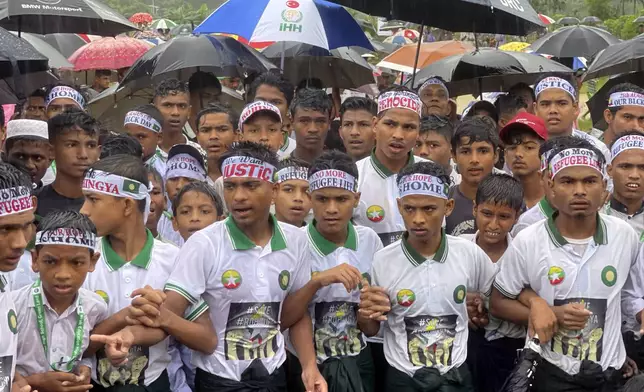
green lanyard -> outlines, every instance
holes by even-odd
[[[32,286],[32,295],[34,303],[34,307],[37,319],[37,324],[42,345],[45,353],[45,357],[49,358],[48,335],[42,295],[42,291],[40,279],[38,279]],[[81,352],[84,334],[84,330],[85,314],[82,307],[81,300],[79,296],[76,311],[78,315],[77,321],[74,333],[74,341],[71,359],[65,366],[67,369],[62,370],[58,368],[58,365],[50,363],[51,368],[56,371],[64,371],[69,372],[74,369],[74,363],[76,359],[80,359]]]

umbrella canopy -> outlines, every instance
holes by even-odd
[[[330,50],[340,47],[358,46],[373,50],[367,37],[353,17],[343,7],[325,0],[290,0],[285,2],[281,0],[255,0],[250,10],[247,0],[229,0],[212,13],[208,18],[195,28],[194,32],[202,34],[217,33],[235,34],[245,38],[252,42],[266,42],[291,41],[304,43]]]
[[[632,22],[635,23],[644,23],[644,16],[641,16],[637,18]]]
[[[635,72],[633,73],[622,74],[611,78],[588,100],[587,105],[590,111],[593,127],[604,130],[607,128],[607,124],[604,119],[603,113],[607,106],[609,95],[609,91],[615,86],[622,83],[631,83],[639,86],[644,85],[644,72]]]
[[[580,24],[580,20],[578,18],[574,17],[562,17],[564,18],[560,18],[557,22],[557,24],[564,25],[576,25]]]
[[[551,33],[549,33],[532,43],[529,49],[539,53],[548,54],[553,56],[562,58],[579,57],[591,57],[606,47],[619,43],[622,41],[605,30],[595,27],[580,25],[561,28]]]
[[[30,73],[48,70],[48,58],[42,54],[29,43],[25,40],[18,37],[6,30],[0,28],[0,77],[6,77],[14,75],[18,73]]]
[[[44,36],[27,33],[21,33],[21,37],[29,43],[39,52],[49,59],[48,63],[50,68],[71,68],[73,65],[55,48],[45,41]],[[11,32],[17,36],[18,32]]]
[[[420,47],[420,56],[419,54],[417,69],[421,69],[441,59],[449,56],[473,51],[475,48],[471,45],[465,42],[459,41],[438,41],[440,42],[423,43]],[[377,66],[408,73],[414,72],[414,64],[418,47],[415,43],[410,45],[405,45],[382,60]]]
[[[586,16],[588,17],[584,17],[581,22],[583,23],[590,24],[598,24],[602,22],[603,21],[599,18],[595,16]]]
[[[41,34],[56,33],[78,33],[114,36],[120,33],[138,29],[137,27],[113,9],[98,0],[2,0],[0,4],[0,27],[11,30]]]
[[[261,53],[278,65],[281,61],[282,52],[284,56],[284,76],[297,86],[301,81],[311,78],[316,78],[321,80],[324,87],[355,88],[374,82],[372,68],[360,54],[349,48],[339,48],[331,51],[321,48],[296,42],[279,42],[268,47]]]
[[[556,62],[538,55],[519,52],[509,52],[488,48],[482,48],[477,51],[448,57],[431,64],[417,73],[414,87],[421,85],[424,81],[433,76],[440,76],[446,81],[451,96],[456,96],[475,93],[505,91],[510,87],[519,82],[533,84],[536,77],[545,72],[550,72],[564,74],[572,74],[572,70]]]
[[[335,2],[371,15],[386,17],[388,19],[398,19],[452,31],[518,35],[525,35],[544,26],[528,0],[409,0],[403,1],[381,0],[333,0]]]
[[[129,21],[135,24],[142,25],[146,25],[152,23],[153,19],[153,17],[148,13],[144,12],[140,12],[132,15],[129,19]]]
[[[543,14],[538,14],[539,19],[541,20],[543,24],[547,26],[548,25],[555,23],[555,20],[550,17]]]
[[[183,25],[178,25],[170,29],[170,35],[175,36],[181,36],[188,35],[192,34],[192,32],[194,28],[195,27],[189,24],[181,24]]]
[[[80,48],[69,57],[69,60],[73,65],[75,71],[95,70],[100,69],[114,70],[129,67],[146,52],[151,48],[139,39],[118,36],[117,38],[107,37],[89,43]]]
[[[413,40],[403,36],[389,36],[391,37],[387,37],[384,41],[384,43],[392,44],[398,46],[406,45],[415,43],[413,41]]]
[[[171,20],[167,19],[158,19],[153,21],[150,27],[151,29],[156,30],[161,29],[163,30],[168,29],[172,29],[172,28],[177,26],[177,24]]]
[[[403,29],[393,34],[396,36],[402,36],[408,38],[412,40],[416,40],[420,37],[420,33],[416,30],[410,29]]]
[[[48,85],[55,84],[59,79],[50,72],[36,72],[34,73],[30,73],[28,76],[22,75],[18,78],[12,77],[0,79],[0,104],[16,104],[36,90]]]
[[[530,46],[530,44],[525,42],[518,42],[514,41],[516,42],[510,42],[502,45],[498,47],[498,49],[506,51],[515,51],[519,52],[523,51]]]
[[[608,47],[596,55],[594,60],[589,67],[584,77],[585,80],[599,77],[631,72],[644,71],[644,35],[640,35],[630,40],[619,43]]]
[[[44,40],[61,53],[65,58],[69,58],[76,50],[91,41],[102,38],[101,36],[83,34],[61,33],[50,34],[44,35]]]

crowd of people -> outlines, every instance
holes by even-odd
[[[580,106],[577,82],[559,75],[542,75],[532,85],[518,84],[492,102],[479,101],[458,117],[445,82],[434,76],[415,91],[401,86],[389,86],[375,99],[354,96],[337,103],[322,89],[293,85],[273,72],[259,75],[245,87],[246,105],[240,113],[218,101],[223,88],[215,75],[199,71],[186,83],[172,78],[157,83],[152,102],[129,110],[120,129],[105,129],[86,109],[85,95],[75,87],[61,83],[33,93],[6,125],[0,176],[0,391],[80,392],[87,391],[132,392],[332,391],[339,392],[519,392],[507,386],[526,344],[539,352],[542,360],[523,376],[536,392],[644,391],[639,369],[644,367],[644,252],[644,88],[622,83],[611,89],[604,114],[608,127],[601,140],[574,128]]]

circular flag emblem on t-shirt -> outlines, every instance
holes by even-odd
[[[8,313],[7,320],[8,318],[8,324],[10,331],[14,334],[18,333],[17,332],[17,317],[15,311],[11,308]]]
[[[109,305],[109,297],[107,293],[105,291],[101,290],[96,290],[95,293],[101,297],[104,301],[105,303]]]
[[[454,291],[453,296],[454,301],[458,304],[462,304],[464,302],[466,295],[466,288],[464,285],[460,285],[456,287]]]
[[[414,302],[416,298],[415,299],[415,294],[412,290],[406,289],[401,289],[397,294],[397,301],[400,306],[407,307],[411,306]]]
[[[280,287],[283,291],[287,289],[290,282],[290,272],[286,270],[283,270],[279,275],[279,283]]]
[[[385,218],[385,213],[384,209],[380,206],[376,205],[371,205],[367,210],[367,218],[371,221],[376,223],[381,221]]]
[[[240,274],[235,270],[230,269],[224,272],[222,275],[221,281],[224,287],[228,289],[235,289],[240,286],[242,282],[242,278]]]
[[[607,266],[602,270],[601,275],[602,282],[606,285],[606,286],[611,287],[615,285],[617,277],[617,273],[615,268],[612,266]]]
[[[551,285],[557,285],[563,282],[563,281],[565,277],[565,273],[563,269],[557,266],[553,266],[549,268],[548,273],[548,281],[549,279]]]

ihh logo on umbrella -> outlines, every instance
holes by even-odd
[[[298,23],[301,22],[303,18],[302,12],[298,10],[300,4],[297,1],[291,0],[286,2],[286,6],[290,9],[284,9],[281,14],[282,20],[286,23],[280,23],[279,31],[284,32],[302,32],[302,25]]]

